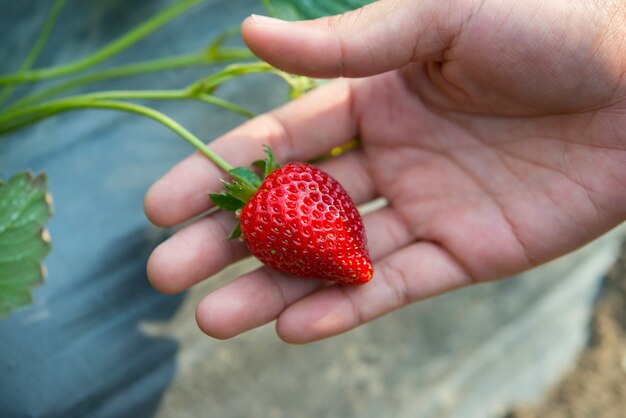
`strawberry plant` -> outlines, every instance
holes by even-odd
[[[280,77],[288,84],[292,99],[316,86],[314,80],[286,73],[256,59],[246,48],[226,46],[228,40],[238,35],[238,30],[230,30],[217,37],[203,51],[133,63],[101,70],[93,69],[99,64],[127,49],[203,0],[180,0],[114,41],[84,58],[62,65],[45,68],[33,68],[64,5],[65,0],[56,0],[31,51],[15,73],[0,75],[0,135],[15,131],[57,114],[77,109],[110,109],[147,117],[172,130],[228,174],[233,181],[225,183],[226,193],[210,195],[217,206],[240,213],[241,225],[231,237],[243,236],[253,254],[268,265],[296,275],[321,277],[344,283],[363,283],[371,278],[372,268],[365,247],[365,237],[360,217],[350,198],[337,182],[313,166],[297,163],[279,168],[268,148],[266,161],[254,162],[261,176],[248,169],[232,167],[189,130],[168,116],[135,100],[195,100],[223,108],[248,118],[255,115],[243,107],[214,95],[221,84],[250,73],[265,73]],[[30,304],[32,288],[43,280],[45,273],[42,263],[49,250],[50,240],[45,225],[51,213],[51,202],[45,174],[33,175],[22,171],[3,183],[0,178],[0,317],[6,317],[11,310]],[[221,65],[226,66],[180,89],[103,91],[67,96],[71,90],[105,80],[187,67]],[[311,18],[338,13],[365,5],[369,0],[262,0],[272,16],[289,20]],[[13,98],[17,85],[52,80],[61,78],[65,81]],[[280,207],[277,212],[273,199],[279,200]],[[300,216],[292,216],[296,207]]]

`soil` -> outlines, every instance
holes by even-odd
[[[582,353],[576,366],[563,380],[558,386],[554,388],[540,404],[516,409],[506,417],[508,418],[626,418],[626,246],[624,246],[621,257],[609,273],[602,288],[591,324],[591,336],[588,346]]]

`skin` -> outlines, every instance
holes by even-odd
[[[375,273],[371,282],[361,287],[333,286],[318,281],[293,278],[267,268],[258,269],[207,295],[198,305],[196,315],[200,328],[211,337],[228,338],[275,320],[278,336],[289,343],[306,343],[339,334],[410,303],[476,283],[499,279],[527,270],[580,247],[626,220],[626,10],[621,1],[501,1],[383,0],[353,12],[306,22],[282,23],[254,16],[243,22],[242,34],[249,47],[261,58],[282,69],[314,77],[340,77],[297,100],[246,123],[210,145],[231,164],[245,165],[262,156],[261,144],[271,144],[279,161],[308,160],[358,135],[361,147],[319,165],[342,183],[358,205],[381,195],[389,201],[388,206],[364,217]],[[168,294],[183,291],[247,255],[244,243],[223,241],[234,223],[230,214],[218,213],[189,224],[155,249],[148,263],[148,275],[155,288]],[[209,208],[206,192],[219,190],[222,173],[201,155],[191,155],[154,184],[146,196],[145,209],[150,220],[160,226],[173,226]]]

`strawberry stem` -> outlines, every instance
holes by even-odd
[[[75,99],[61,100],[44,105],[38,107],[37,112],[33,112],[32,118],[38,119],[41,114],[45,117],[71,110],[85,108],[100,108],[125,111],[141,115],[147,117],[156,121],[167,127],[176,133],[209,159],[221,169],[227,173],[234,169],[232,166],[218,155],[207,147],[205,143],[177,122],[164,114],[153,109],[145,106],[133,103],[121,102],[110,100],[90,100],[84,98],[80,99]],[[236,175],[232,177],[244,182],[246,179],[239,179]]]
[[[221,169],[228,173],[234,168],[231,165],[214,152],[202,141],[196,136],[173,119],[160,112],[148,107],[132,103],[109,101],[97,101],[77,104],[76,107],[85,107],[104,108],[127,111],[148,117],[164,125],[176,133],[209,159]]]

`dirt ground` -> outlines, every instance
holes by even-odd
[[[626,418],[626,246],[624,246],[621,257],[607,276],[597,304],[591,326],[591,336],[588,347],[582,354],[576,366],[559,385],[552,390],[541,404],[517,409],[506,417],[511,418]]]

